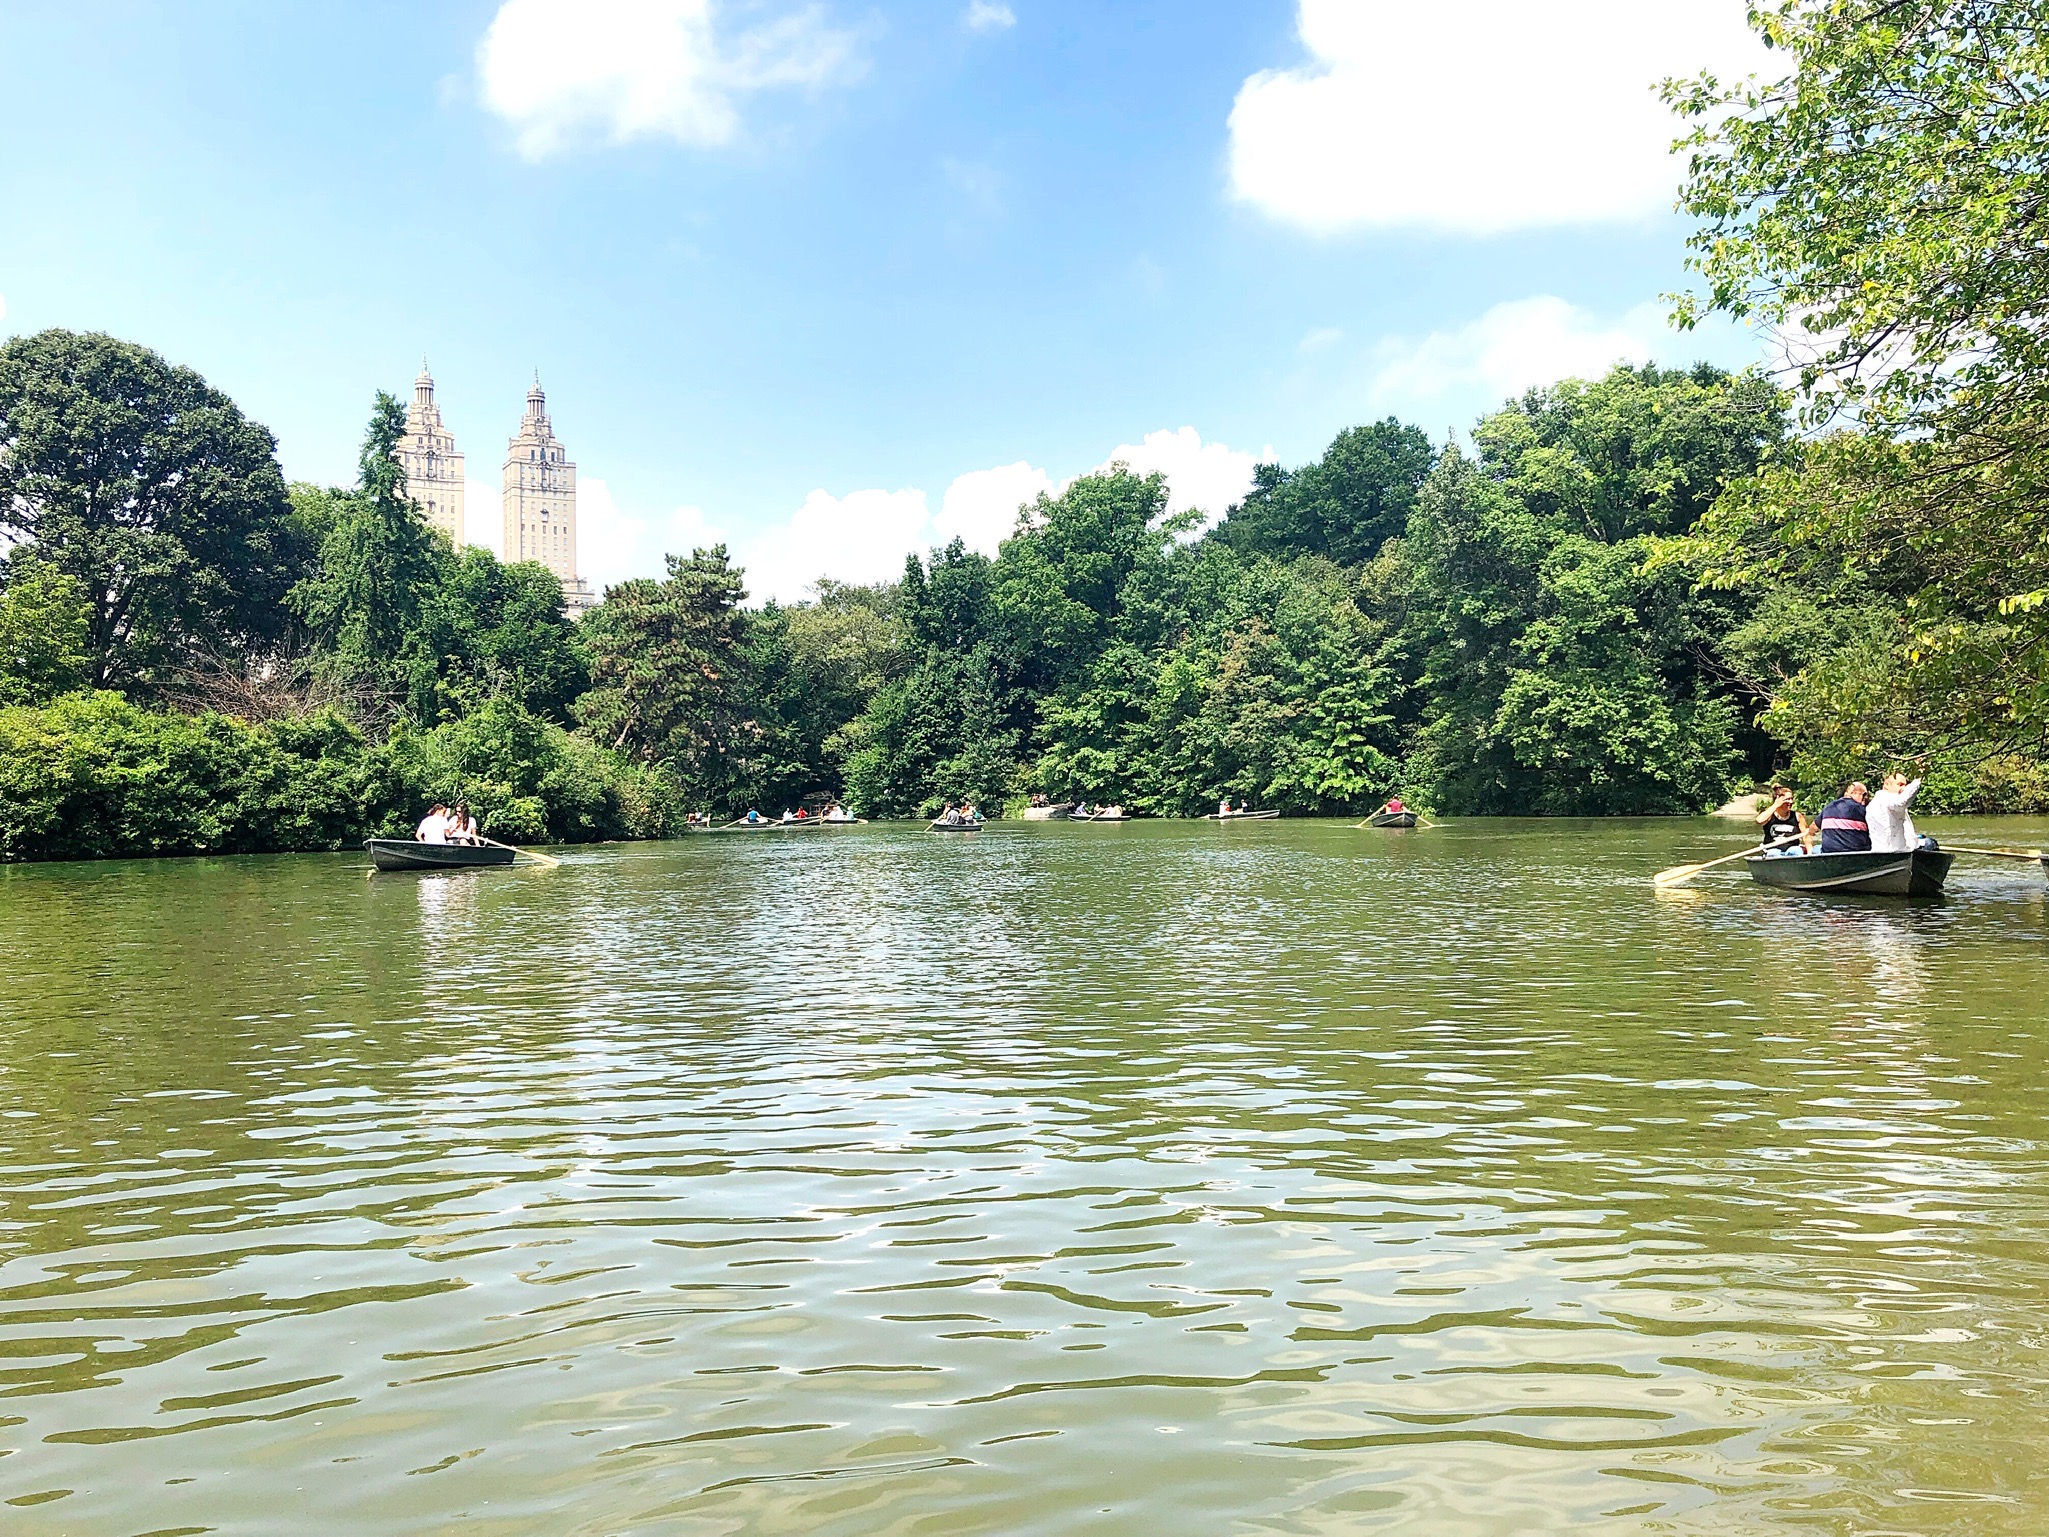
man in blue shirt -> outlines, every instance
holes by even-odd
[[[1872,845],[1865,807],[1871,796],[1867,786],[1861,782],[1852,782],[1843,796],[1827,804],[1821,811],[1821,839],[1819,852],[1823,854],[1871,851]]]

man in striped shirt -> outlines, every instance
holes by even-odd
[[[1821,840],[1819,852],[1823,854],[1871,851],[1872,845],[1866,810],[1871,793],[1863,782],[1852,782],[1843,796],[1827,804],[1821,811]]]

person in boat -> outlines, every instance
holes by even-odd
[[[1770,803],[1758,813],[1755,819],[1760,831],[1760,844],[1768,849],[1777,846],[1778,852],[1791,852],[1804,847],[1803,820],[1795,805],[1792,789],[1783,784],[1773,784]]]
[[[476,823],[466,803],[458,803],[449,820],[447,840],[452,843],[477,845],[482,842]]]
[[[978,810],[971,801],[964,801],[961,810],[961,821],[971,823],[980,819]]]
[[[1220,799],[1217,810],[1218,817],[1224,817],[1232,814],[1232,806],[1230,800],[1227,796]]]
[[[444,844],[448,842],[449,822],[448,809],[445,803],[436,802],[416,828],[415,841],[432,844]]]
[[[1844,794],[1823,807],[1820,819],[1821,838],[1819,850],[1821,854],[1868,852],[1873,848],[1866,807],[1871,798],[1868,788],[1863,782],[1853,782],[1847,786]]]
[[[1393,796],[1388,799],[1381,809],[1381,815],[1406,815],[1407,809],[1400,796]]]
[[[763,818],[757,809],[750,809],[747,813],[744,819],[748,824],[758,824],[762,822]]]
[[[1909,852],[1932,842],[1921,837],[1908,810],[1923,784],[1918,777],[1910,782],[1904,772],[1894,771],[1885,776],[1880,791],[1870,798],[1866,811],[1871,848],[1878,852]]]

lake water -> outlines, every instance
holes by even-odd
[[[968,838],[883,827],[567,851],[564,868],[366,878],[362,855],[0,868],[0,1532],[43,1534],[918,1534],[2026,1534],[2049,1531],[2049,890],[2036,867],[1963,861],[1942,904],[1797,898],[1727,877],[1659,894],[1651,871],[1739,846],[1728,824],[1468,822],[1407,834],[1320,823],[997,826]],[[2049,823],[1929,824],[1949,841],[2045,842]]]

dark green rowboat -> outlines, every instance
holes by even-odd
[[[1372,814],[1367,820],[1367,826],[1374,828],[1413,828],[1417,826],[1417,814],[1410,811],[1394,812],[1382,811]]]
[[[509,865],[514,862],[515,850],[497,845],[433,844],[406,839],[369,839],[365,845],[376,869],[387,872],[440,870]]]
[[[1940,895],[1955,856],[1940,850],[1919,849],[1903,853],[1861,852],[1770,857],[1754,855],[1744,861],[1754,881],[1780,889],[1811,893],[1928,897]]]

